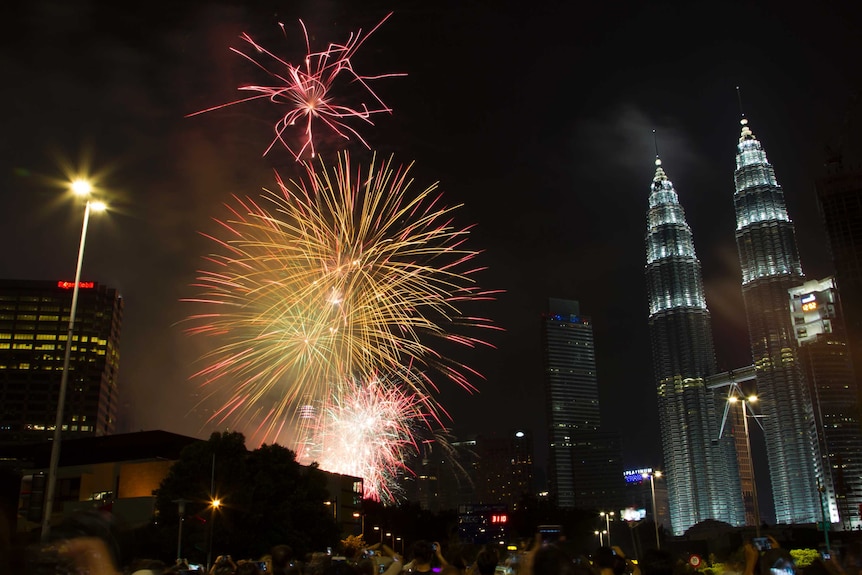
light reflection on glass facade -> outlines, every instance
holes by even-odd
[[[740,491],[734,447],[729,439],[719,440],[720,419],[715,394],[704,386],[704,379],[716,372],[710,315],[705,302],[700,263],[696,256],[691,232],[674,188],[657,158],[655,176],[651,185],[646,238],[646,273],[649,307],[649,320],[670,513],[672,533],[679,535],[695,524],[706,519],[723,521],[736,526],[744,523],[744,512],[739,498],[726,496]]]
[[[807,523],[819,521],[820,513],[818,487],[819,467],[814,422],[810,399],[797,358],[794,330],[788,311],[787,290],[804,282],[793,225],[787,213],[784,197],[761,145],[743,118],[741,133],[737,147],[734,202],[737,222],[736,237],[742,274],[742,289],[746,310],[769,465],[777,523]]]

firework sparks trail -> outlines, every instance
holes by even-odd
[[[300,398],[328,399],[333,383],[384,371],[389,379],[400,379],[424,397],[438,391],[428,372],[437,372],[469,391],[475,389],[469,380],[482,375],[434,350],[433,343],[437,338],[472,347],[486,342],[460,332],[480,328],[500,329],[489,320],[462,313],[464,303],[494,299],[498,292],[481,290],[475,282],[474,251],[465,246],[471,228],[457,228],[453,222],[454,207],[444,206],[434,184],[418,194],[411,194],[410,166],[394,166],[391,159],[352,169],[348,152],[341,153],[335,166],[305,164],[304,178],[285,182],[279,179],[277,192],[265,190],[259,201],[237,198],[229,217],[219,221],[224,234],[209,236],[216,248],[195,283],[200,295],[184,301],[195,302],[203,310],[187,319],[193,324],[187,332],[215,337],[218,345],[203,357],[209,365],[194,375],[214,393],[226,390],[229,398],[212,417],[218,421],[245,414],[261,421],[258,432],[270,438],[294,412],[292,408]],[[439,405],[429,410],[441,416],[447,414]]]
[[[274,125],[275,136],[265,151],[264,156],[279,142],[299,161],[307,150],[315,158],[314,136],[319,122],[347,141],[353,136],[369,149],[368,143],[348,121],[357,120],[373,125],[372,115],[392,111],[370,87],[368,81],[406,75],[402,73],[390,73],[371,76],[360,75],[354,69],[351,59],[362,45],[393,13],[390,13],[365,35],[359,30],[343,44],[330,43],[324,51],[312,51],[305,23],[299,20],[305,37],[306,53],[302,65],[295,65],[281,58],[260,45],[248,34],[244,33],[239,37],[254,49],[255,57],[235,48],[231,50],[254,64],[277,82],[270,85],[246,85],[238,88],[242,91],[252,92],[256,95],[202,110],[188,115],[193,116],[237,104],[264,98],[288,109]],[[372,101],[352,105],[349,98],[339,97],[339,88],[351,84],[359,84]],[[302,132],[302,145],[297,149],[286,141],[285,133],[298,124]],[[279,70],[274,70],[255,58],[261,55],[268,57]]]
[[[420,429],[431,430],[435,420],[427,410],[428,400],[409,388],[373,376],[366,382],[353,380],[338,386],[316,415],[306,420],[308,426],[302,435],[310,440],[297,451],[304,456],[299,460],[304,463],[318,462],[322,470],[364,478],[364,497],[387,503],[395,502],[401,492],[397,480],[399,475],[412,473],[407,466],[407,458],[418,453],[419,443],[416,434]]]

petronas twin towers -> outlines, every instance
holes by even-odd
[[[657,157],[655,174],[650,189],[646,239],[646,279],[649,303],[649,321],[672,529],[677,536],[704,519],[720,520],[735,526],[744,524],[745,516],[735,449],[730,437],[721,438],[720,422],[726,396],[709,389],[704,380],[717,372],[710,317],[704,294],[700,263],[696,255],[691,231],[673,185]],[[761,145],[743,119],[737,154],[734,201],[737,221],[736,237],[743,277],[743,292],[759,393],[763,394],[764,427],[778,523],[816,522],[816,473],[812,451],[810,406],[795,355],[792,324],[788,310],[788,288],[800,284],[803,277],[792,223],[787,215],[783,194]]]

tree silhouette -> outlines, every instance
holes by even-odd
[[[329,499],[326,475],[314,466],[304,467],[297,462],[293,451],[278,445],[264,445],[253,451],[246,450],[244,436],[237,432],[213,433],[209,440],[188,446],[166,476],[156,493],[156,507],[160,534],[158,538],[161,555],[172,557],[176,552],[179,516],[177,500],[186,500],[183,528],[183,556],[195,562],[205,562],[210,538],[212,542],[212,557],[222,554],[230,554],[235,558],[257,558],[267,553],[275,544],[288,544],[299,554],[337,546],[339,531],[330,508],[323,503]],[[211,505],[216,498],[221,502],[217,509]]]

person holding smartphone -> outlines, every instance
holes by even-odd
[[[366,549],[373,552],[380,551],[380,557],[375,556],[375,562],[378,567],[378,573],[381,575],[398,575],[405,567],[402,561],[402,557],[392,549],[383,543],[376,543]]]

